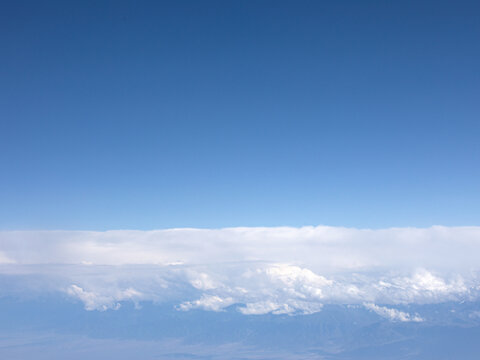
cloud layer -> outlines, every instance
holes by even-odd
[[[22,231],[0,232],[0,273],[3,279],[0,289],[4,294],[13,291],[60,291],[83,302],[87,310],[117,309],[123,301],[131,301],[140,307],[142,301],[173,302],[180,311],[195,309],[218,311],[234,305],[239,312],[248,315],[271,313],[280,314],[313,313],[321,310],[324,304],[360,304],[380,315],[395,321],[421,321],[421,316],[404,313],[390,307],[401,304],[472,300],[477,300],[480,291],[479,282],[480,227],[464,227],[398,228],[378,230],[351,229],[320,226],[296,228],[232,228],[212,230],[198,229],[176,229],[152,231],[118,231],[96,232],[70,231]],[[14,288],[6,285],[11,276],[26,282],[24,286]]]

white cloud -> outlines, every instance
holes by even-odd
[[[480,251],[480,227],[434,227],[426,229],[402,228],[375,230],[350,229],[320,226],[296,228],[233,228],[212,230],[196,229],[178,229],[151,231],[115,231],[99,232],[67,231],[24,231],[0,232],[0,276],[20,274],[39,277],[46,283],[31,290],[31,283],[25,284],[24,291],[39,291],[40,287],[67,292],[70,296],[80,299],[88,310],[116,309],[124,301],[174,301],[182,311],[195,308],[218,311],[235,304],[242,314],[284,313],[289,314],[320,312],[323,304],[382,304],[390,306],[413,303],[432,303],[478,299],[480,291],[478,255]],[[376,309],[400,321],[403,315],[395,310],[376,306]]]
[[[437,226],[425,229],[409,228],[397,228],[378,230],[370,230],[320,226],[296,228],[283,227],[275,228],[232,228],[208,230],[204,229],[180,229],[145,231],[114,231],[98,232],[76,231],[0,231],[0,250],[5,257],[20,264],[73,264],[90,263],[99,265],[146,264],[205,264],[240,261],[263,261],[283,263],[301,264],[313,271],[352,271],[376,268],[416,267],[453,269],[477,267],[477,256],[480,245],[480,227],[445,227]]]
[[[15,261],[7,257],[4,253],[0,251],[0,265],[3,264],[11,264],[15,263]]]
[[[332,281],[327,279],[312,272],[311,270],[290,265],[276,264],[276,265],[266,268],[265,272],[272,282],[281,282],[290,291],[297,294],[298,296],[303,298],[307,296],[320,299],[324,297],[322,292],[322,288],[328,285],[332,285]]]
[[[242,314],[249,315],[261,315],[269,313],[278,314],[310,314],[321,311],[323,304],[319,303],[302,301],[296,301],[291,299],[287,299],[283,302],[266,301],[262,301],[251,303],[247,303],[243,306],[238,307],[238,309]]]
[[[142,294],[134,289],[130,288],[120,291],[115,291],[114,294],[106,295],[84,290],[84,289],[74,284],[69,286],[66,292],[71,296],[80,299],[84,304],[86,310],[97,310],[104,311],[110,309],[116,310],[120,308],[121,304],[118,302],[128,300],[136,301],[142,299]]]
[[[234,299],[230,297],[224,298],[214,295],[203,295],[200,299],[192,301],[188,301],[181,304],[177,307],[181,310],[186,311],[193,309],[197,309],[197,308],[206,310],[215,311],[220,311],[234,303]]]
[[[424,269],[418,269],[409,277],[395,277],[391,280],[391,284],[397,291],[395,297],[397,301],[406,303],[411,302],[419,302],[420,297],[426,302],[435,302],[449,300],[458,300],[458,296],[469,292],[469,288],[465,283],[464,279],[459,274],[448,280],[444,279]]]
[[[408,313],[400,311],[396,309],[376,305],[372,303],[365,303],[364,305],[367,309],[371,310],[381,316],[392,321],[409,322],[420,322],[425,321],[418,314],[412,315]]]
[[[245,307],[240,307],[239,310],[242,313],[248,315],[257,315],[269,313],[275,311],[277,311],[283,305],[284,309],[288,309],[288,305],[286,304],[278,304],[271,301],[260,301],[262,302],[251,303],[247,303]]]
[[[188,271],[190,272],[187,272],[189,279],[190,284],[197,289],[202,290],[210,290],[218,288],[221,285],[214,280],[208,274],[204,273],[197,273],[192,271]]]

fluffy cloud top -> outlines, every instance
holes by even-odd
[[[219,312],[229,306],[236,306],[239,312],[248,315],[269,313],[282,314],[311,313],[320,311],[324,304],[362,304],[379,315],[395,321],[421,321],[421,316],[407,314],[391,307],[399,304],[424,303],[477,299],[480,291],[478,274],[480,249],[480,227],[434,227],[425,229],[403,228],[376,230],[352,229],[320,226],[296,228],[232,228],[212,230],[194,229],[178,229],[151,231],[118,231],[96,232],[70,231],[22,231],[0,232],[0,274],[4,277],[19,275],[36,278],[35,289],[61,291],[83,302],[87,310],[117,309],[125,300],[138,304],[142,301],[171,301],[177,304],[177,309],[185,311],[195,308]],[[4,294],[8,289],[0,284],[0,289]],[[30,280],[22,289],[32,287]]]

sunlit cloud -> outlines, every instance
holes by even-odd
[[[381,316],[394,321],[420,321],[421,317],[402,312],[391,307],[404,304],[424,304],[478,299],[480,291],[478,255],[480,251],[480,227],[433,227],[425,229],[401,228],[378,230],[351,229],[320,226],[296,228],[283,227],[274,228],[180,229],[149,231],[117,231],[97,232],[63,231],[0,232],[0,273],[3,279],[13,275],[21,275],[26,284],[13,289],[3,286],[3,292],[27,292],[56,291],[83,303],[86,310],[116,310],[125,302],[132,302],[138,306],[142,301],[173,302],[180,311],[199,309],[211,311],[223,311],[231,306],[244,315],[277,314],[308,314],[320,311],[325,304],[351,304],[362,305]],[[35,276],[35,286],[28,280]]]

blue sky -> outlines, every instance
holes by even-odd
[[[2,3],[0,14],[0,167],[0,229],[145,229],[179,227],[274,226],[328,225],[380,228],[393,226],[477,225],[480,214],[479,75],[480,49],[479,3],[442,1],[242,2],[222,1],[136,2],[114,1],[90,2],[19,1]]]

